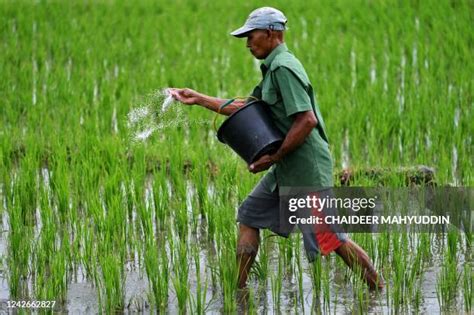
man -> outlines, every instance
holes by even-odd
[[[276,153],[264,156],[249,166],[249,172],[256,173],[272,168],[260,181],[238,209],[239,235],[237,249],[237,257],[239,264],[239,277],[238,284],[240,288],[245,287],[249,272],[257,254],[259,243],[259,230],[265,228],[283,236],[288,236],[279,226],[280,212],[279,187],[333,187],[332,161],[328,146],[328,142],[322,117],[314,98],[312,87],[303,66],[288,50],[284,40],[287,19],[281,11],[267,6],[253,11],[243,26],[230,34],[239,38],[246,37],[248,47],[253,56],[263,61],[261,67],[263,79],[253,92],[253,96],[266,102],[271,110],[271,115],[277,127],[286,135],[282,145]],[[343,233],[303,233],[305,249],[310,260],[320,253],[326,255],[334,250],[350,268],[358,267],[363,278],[372,289],[383,288],[383,279],[379,277],[366,253]],[[172,95],[182,103],[190,105],[196,104],[228,116],[243,105],[245,101],[236,101],[219,111],[220,107],[226,100],[205,95],[190,89],[172,89]]]

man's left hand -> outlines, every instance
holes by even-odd
[[[253,173],[257,173],[266,170],[272,166],[273,164],[277,162],[276,156],[274,155],[264,155],[259,159],[248,167],[249,171]]]

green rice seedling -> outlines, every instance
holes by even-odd
[[[195,268],[196,280],[196,292],[195,297],[191,296],[190,303],[190,312],[198,314],[204,314],[206,310],[206,300],[207,296],[208,280],[206,275],[204,284],[202,281],[201,269],[200,258],[199,250],[197,246],[193,246],[192,249],[193,256]]]
[[[421,284],[422,283],[418,282],[416,287],[414,291],[414,295],[412,299],[412,306],[413,311],[417,313],[420,312],[420,308],[422,303],[423,295]]]
[[[124,188],[123,188],[125,196],[125,203],[124,207],[126,211],[126,215],[127,221],[130,225],[133,223],[135,208],[135,196],[133,180],[131,178],[127,178],[127,179],[124,184]],[[133,237],[133,232],[134,234],[135,233],[135,229],[131,229],[130,233],[132,233],[129,237]]]
[[[323,302],[325,311],[329,312],[330,310],[331,305],[330,286],[330,273],[331,269],[330,265],[330,261],[329,259],[325,259],[323,260],[322,269],[322,288]]]
[[[407,303],[406,296],[408,286],[406,274],[407,262],[407,257],[403,254],[405,249],[399,239],[400,234],[393,238],[393,248],[399,248],[401,251],[394,251],[392,259],[393,285],[392,299],[394,307],[405,307]]]
[[[132,264],[158,277],[178,278],[168,260],[179,265],[179,242],[186,242],[189,253],[198,248],[194,236],[205,242],[208,268],[198,267],[209,276],[212,288],[228,300],[212,297],[214,304],[232,313],[235,265],[235,209],[262,176],[249,174],[245,165],[231,150],[217,141],[212,126],[213,113],[173,103],[165,115],[177,124],[153,132],[146,142],[130,143],[125,120],[137,97],[166,86],[185,86],[224,98],[249,93],[262,74],[241,42],[215,29],[232,29],[237,21],[248,14],[248,8],[227,0],[211,4],[213,12],[227,12],[219,22],[207,18],[210,7],[197,2],[160,4],[152,1],[99,3],[69,1],[65,2],[5,2],[1,4],[2,66],[0,121],[0,210],[6,229],[7,248],[3,259],[11,298],[57,295],[58,299],[66,293],[75,268],[84,267],[87,282],[94,285],[102,295],[100,312],[111,312],[107,304],[117,304],[124,286],[114,284],[125,279],[124,265]],[[288,17],[290,29],[285,36],[291,50],[302,60],[313,83],[326,124],[336,167],[389,169],[381,180],[390,187],[405,185],[407,179],[389,170],[421,163],[435,168],[438,184],[472,187],[472,65],[468,62],[472,54],[472,9],[470,1],[429,1],[425,3],[392,1],[363,3],[337,0],[308,5],[302,1],[286,2],[281,8]],[[443,306],[452,298],[447,312],[471,312],[472,288],[470,277],[472,233],[438,235],[381,233],[371,240],[369,236],[355,236],[387,278],[386,297],[375,296],[376,303],[384,306],[382,312],[396,312],[396,303],[402,303],[401,312],[436,312],[429,290],[421,285],[426,267],[437,270],[443,260],[437,285]],[[298,292],[293,312],[307,311],[306,260],[301,258],[301,240],[278,241],[284,275],[294,273]],[[277,280],[271,269],[273,242],[263,241],[259,263],[252,273],[264,287],[268,278]],[[159,296],[159,313],[178,308],[178,299],[166,299],[162,282],[150,278],[150,303]],[[194,311],[205,294],[204,276],[200,278],[202,297],[184,302],[188,312]],[[326,278],[326,261],[322,268],[321,293],[339,288]],[[189,179],[196,192],[191,212],[185,207]],[[330,264],[348,279],[352,273],[339,258]],[[147,207],[147,176],[152,176],[153,208]],[[373,179],[361,177],[353,183],[364,186],[379,185]],[[356,304],[366,293],[358,292],[342,303]],[[50,172],[50,185],[42,184],[41,168]],[[341,296],[335,297],[334,312],[341,311]],[[464,310],[455,303],[463,291]],[[369,311],[360,302],[353,312]],[[452,275],[462,269],[462,284]],[[194,277],[189,269],[187,284]],[[280,290],[288,291],[284,281]]]
[[[373,260],[374,264],[378,264],[378,259],[376,246],[376,242],[374,238],[372,233],[364,233],[359,235],[363,237],[360,239],[358,239],[358,244],[363,247],[369,256]]]
[[[64,303],[66,299],[67,287],[67,267],[64,253],[60,252],[56,252],[50,258],[37,258],[35,266],[36,268],[36,272],[34,284],[34,296],[39,299],[43,300],[56,301],[60,306],[60,303]]]
[[[51,176],[50,185],[54,200],[56,204],[57,214],[62,224],[69,222],[69,218],[68,218],[70,210],[69,204],[70,202],[70,193],[69,172],[66,168],[66,166],[60,159],[53,167],[50,172]]]
[[[391,233],[381,233],[377,235],[377,256],[379,259],[380,265],[386,265],[388,262],[390,250],[391,237]]]
[[[215,245],[213,241],[211,240],[210,240],[206,242],[206,246],[204,250],[204,251],[207,255],[207,267],[209,271],[211,280],[211,287],[214,289],[218,287],[219,276],[218,271],[218,263],[217,250]]]
[[[205,220],[207,228],[207,236],[209,240],[214,240],[217,232],[217,225],[218,227],[216,220],[213,219],[217,216],[218,216],[218,209],[216,209],[215,204],[217,201],[216,199],[212,198],[209,203],[204,204],[204,211],[206,214]]]
[[[36,177],[37,179],[36,162],[33,156],[28,155],[21,162],[13,188],[14,199],[18,204],[22,220],[24,225],[32,227],[35,225],[35,215],[38,197],[37,196],[37,190]]]
[[[394,252],[395,260],[395,274],[394,280],[396,284],[394,288],[395,292],[401,292],[402,304],[409,305],[416,296],[416,281],[422,271],[422,254],[418,252],[415,256],[406,254],[402,255],[398,255]],[[408,237],[408,233],[402,233],[402,252],[409,253]]]
[[[447,232],[447,252],[451,259],[455,261],[457,260],[458,249],[458,245],[459,235],[457,231],[453,229]]]
[[[260,246],[256,260],[252,268],[251,272],[257,279],[260,283],[265,284],[267,280],[269,272],[269,243],[268,239],[264,236]],[[265,232],[262,234],[265,235]]]
[[[174,214],[174,222],[176,230],[180,239],[185,240],[187,239],[189,231],[189,227],[188,225],[189,221],[188,212],[185,203],[181,202],[176,202],[175,207],[172,207],[175,209]]]
[[[185,200],[186,192],[186,185],[185,178],[183,175],[183,171],[184,159],[181,151],[177,150],[174,150],[170,152],[172,155],[169,162],[169,173],[172,186],[175,197]],[[179,136],[176,141],[180,142],[182,140]]]
[[[191,180],[187,182],[186,205],[186,210],[188,211],[190,231],[193,233],[197,233],[201,219],[201,212],[199,208],[198,200],[196,194],[196,190]]]
[[[178,234],[181,239],[186,239],[189,231],[188,225],[189,221],[188,212],[186,206],[186,186],[181,174],[179,175],[175,174],[173,179],[172,177],[173,196],[169,206],[174,210],[172,214],[173,218],[173,223]]]
[[[467,313],[471,312],[474,296],[474,285],[472,267],[469,263],[468,263],[464,265],[463,276],[463,292],[464,308]]]
[[[296,257],[297,274],[298,292],[298,300],[302,309],[304,309],[304,300],[303,279],[303,267],[301,259],[301,247],[299,242],[295,243],[297,244],[295,249]]]
[[[83,208],[84,201],[78,196],[81,196],[80,189],[76,181],[77,179],[77,169],[73,169],[70,178],[69,207],[70,211],[69,216],[69,229],[68,233],[70,234],[70,257],[68,260],[68,265],[74,275],[77,275],[81,259],[82,251],[83,250],[82,237],[85,224]]]
[[[273,305],[274,311],[278,312],[280,310],[281,306],[281,293],[282,287],[283,273],[283,269],[282,265],[281,258],[278,258],[278,268],[276,273],[273,273],[270,280],[271,286]]]
[[[220,191],[219,198],[220,196],[220,200],[224,205],[230,201],[235,200],[236,195],[236,191],[234,187],[228,184],[229,183],[236,182],[238,172],[237,169],[237,162],[229,162],[223,170],[219,177],[216,178],[216,185]]]
[[[291,238],[287,238],[283,238],[278,240],[278,249],[279,255],[283,260],[283,265],[285,269],[285,273],[288,272],[291,274],[293,265],[292,263],[293,253],[293,242]]]
[[[470,250],[472,245],[472,234],[473,236],[472,229],[470,232],[466,231],[465,234],[464,241],[465,239],[465,248],[468,250]],[[471,223],[466,222],[465,225],[466,226]],[[469,218],[470,220],[472,219],[470,218]]]
[[[7,209],[8,197],[5,195],[9,194],[8,190],[10,186],[11,185],[6,185],[5,182],[8,181],[8,177],[9,179],[8,173],[1,163],[2,163],[1,156],[0,157],[0,219],[3,223],[3,219],[7,214]]]
[[[360,313],[367,313],[369,304],[369,294],[367,285],[360,280],[360,278],[354,277],[352,278],[356,279],[353,282],[353,289],[355,292],[354,296],[355,294],[357,305],[357,312]],[[361,273],[361,270],[356,271]]]
[[[410,273],[409,278],[414,280],[411,280],[415,283],[411,284],[416,287],[416,279],[421,278],[423,275],[424,266],[423,259],[423,253],[421,252],[417,252],[414,257],[411,261],[411,263],[407,271],[408,272]],[[416,298],[416,296],[413,297]]]
[[[224,312],[235,312],[236,304],[235,298],[236,298],[235,294],[237,289],[238,274],[238,270],[237,261],[235,254],[235,246],[236,242],[235,237],[230,237],[230,235],[225,236],[231,240],[226,242],[225,239],[221,239],[222,245],[218,255],[219,276],[221,280],[220,284],[223,296],[223,306]]]
[[[423,297],[422,290],[422,282],[424,275],[425,269],[427,265],[427,258],[429,254],[430,247],[429,242],[429,235],[426,233],[421,233],[415,234],[416,232],[410,235],[410,239],[415,239],[412,250],[415,253],[411,260],[410,267],[408,271],[410,274],[409,278],[411,279],[412,283],[410,291],[411,297],[410,301],[415,311],[418,312],[421,306]]]
[[[298,313],[298,306],[299,308],[298,299],[296,298],[294,299],[293,300],[293,311],[295,314]]]
[[[114,173],[117,177],[112,177],[105,183],[103,195],[105,211],[104,226],[104,230],[101,236],[104,241],[101,245],[102,249],[107,252],[109,251],[115,253],[120,264],[124,265],[126,260],[126,247],[125,243],[126,227],[125,223],[126,221],[126,212],[123,206],[122,198],[120,188],[112,183],[116,180],[119,175]]]
[[[175,256],[175,262],[174,260],[173,270],[174,276],[172,280],[173,286],[175,290],[177,301],[178,299],[178,306],[180,313],[185,313],[188,300],[189,296],[189,287],[188,282],[189,268],[187,256],[187,247],[185,241],[181,240],[177,245]]]
[[[150,238],[154,236],[152,207],[147,205],[145,201],[145,192],[142,190],[135,190],[135,208],[137,216],[140,221],[140,225],[142,234],[145,238],[151,237]],[[135,187],[144,185],[142,183],[136,183]],[[120,214],[124,212],[119,211]],[[125,218],[124,219],[125,222]]]
[[[105,291],[105,309],[109,312],[122,311],[124,308],[124,293],[125,279],[123,267],[120,257],[115,253],[106,253],[103,255],[99,255],[99,263],[102,275],[102,279],[101,284]]]
[[[339,286],[335,286],[334,289],[333,295],[333,299],[334,301],[338,301],[339,299],[338,300],[339,295],[339,291],[340,287]],[[333,308],[335,313],[337,308],[337,303],[333,303]],[[330,310],[329,308],[328,313]]]
[[[199,211],[202,216],[206,215],[205,211],[205,207],[209,202],[209,198],[208,189],[209,183],[208,168],[205,164],[201,163],[197,163],[197,164],[192,171],[191,175],[194,186],[196,188],[197,202],[197,211]]]
[[[322,272],[323,274],[321,257],[318,254],[315,258],[315,260],[311,265],[311,276],[313,292],[313,296],[317,297],[317,299],[319,299],[322,287]]]
[[[8,235],[8,255],[6,261],[10,272],[8,276],[9,288],[11,297],[20,297],[27,296],[27,290],[26,283],[29,273],[29,264],[31,257],[31,247],[33,235],[33,228],[25,224],[25,217],[21,214],[24,212],[18,199],[18,195],[15,195],[12,205],[9,209],[9,215],[10,231]]]
[[[257,314],[258,309],[256,309],[255,300],[254,302],[255,298],[254,290],[251,288],[250,287],[248,294],[248,306],[247,308],[248,314]]]
[[[423,265],[427,262],[428,262],[431,255],[430,240],[430,233],[420,233],[419,235],[418,233],[419,240],[419,244],[417,248],[417,250],[420,254],[422,258],[421,259],[421,265]],[[424,270],[420,266],[420,271]]]
[[[68,246],[64,246],[61,251],[57,252],[52,258],[51,267],[51,272],[50,285],[47,290],[47,300],[55,300],[59,303],[63,303],[66,301],[67,289],[67,254],[64,252],[67,247]]]
[[[441,310],[446,310],[450,308],[452,304],[455,300],[458,293],[457,290],[462,275],[457,272],[457,265],[456,260],[452,257],[450,253],[446,252],[442,267],[437,279],[436,286],[436,290],[437,296]]]
[[[152,295],[151,300],[157,311],[165,311],[168,305],[169,268],[164,247],[159,251],[156,243],[152,240],[148,240],[146,243],[144,262],[148,281],[151,288]]]
[[[162,166],[162,169],[154,175],[153,186],[153,202],[155,209],[155,224],[157,230],[163,230],[166,226],[166,224],[169,220],[169,199],[168,190],[166,184],[166,174],[163,170],[164,166]]]
[[[392,297],[393,286],[391,282],[387,281],[386,280],[385,295],[385,300],[388,306],[389,305],[393,305],[394,303],[394,301]],[[388,279],[387,277],[384,279]]]
[[[86,279],[87,279],[97,286],[99,283],[97,271],[97,265],[95,261],[90,259],[95,252],[95,248],[94,244],[95,240],[93,229],[85,228],[82,235],[82,239],[83,249],[81,257],[81,262],[85,269]]]
[[[38,240],[35,245],[34,250],[33,264],[35,267],[33,271],[35,296],[39,299],[44,300],[54,300],[60,303],[65,302],[67,291],[67,273],[69,262],[73,259],[70,255],[69,250],[69,246],[65,245],[69,243],[69,237],[68,230],[58,231],[55,218],[52,210],[49,204],[49,196],[46,187],[42,186],[40,197],[42,228]]]

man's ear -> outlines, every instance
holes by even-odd
[[[272,34],[272,30],[268,29],[266,29],[266,34],[268,38],[270,38]]]

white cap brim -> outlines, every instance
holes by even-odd
[[[247,33],[255,29],[254,27],[250,27],[246,25],[243,26],[237,29],[230,33],[232,35],[239,38],[246,37]]]

